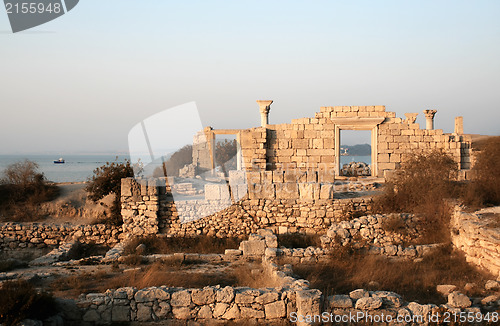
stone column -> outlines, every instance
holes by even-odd
[[[268,121],[268,116],[270,109],[270,105],[274,102],[271,100],[257,100],[258,105],[259,105],[261,117],[261,127],[267,127],[269,120]]]
[[[463,117],[461,116],[455,118],[455,128],[454,133],[459,135],[463,134]]]
[[[423,111],[426,119],[426,129],[429,130],[433,130],[434,128],[434,115],[435,115],[437,111],[435,110],[425,110]]]

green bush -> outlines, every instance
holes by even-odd
[[[14,325],[27,318],[32,319],[45,319],[57,313],[57,311],[54,299],[50,294],[44,293],[38,293],[31,283],[23,280],[17,280],[15,281],[7,281],[3,283],[0,289],[0,322],[7,326],[10,325]]]
[[[121,212],[121,206],[120,202],[121,194],[121,178],[134,177],[134,170],[129,160],[125,160],[123,163],[115,162],[106,162],[106,164],[94,170],[94,175],[89,179],[88,184],[85,189],[88,193],[87,197],[93,201],[97,201],[112,193],[116,195],[111,210],[111,216],[105,218],[98,221],[108,224],[115,225],[122,225]]]

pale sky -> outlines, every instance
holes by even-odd
[[[500,1],[422,1],[290,1],[224,1],[82,0],[73,10],[58,19],[24,32],[12,34],[5,9],[0,9],[0,153],[63,153],[127,151],[128,132],[144,119],[169,108],[195,101],[203,124],[219,128],[246,128],[260,125],[257,99],[273,99],[269,123],[286,123],[295,118],[311,117],[323,106],[348,105],[384,105],[400,117],[406,112],[420,112],[417,122],[424,126],[423,109],[438,109],[435,121],[436,128],[452,133],[455,116],[464,116],[465,133],[500,134]]]

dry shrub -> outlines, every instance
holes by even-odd
[[[144,254],[166,254],[183,252],[184,253],[199,253],[203,254],[210,253],[224,253],[225,249],[234,249],[238,248],[241,239],[235,237],[219,238],[205,235],[193,237],[160,237],[153,235],[145,237],[137,237],[130,241],[125,248],[125,254],[134,254],[138,245],[143,244],[146,246]]]
[[[278,241],[279,246],[282,246],[288,248],[306,248],[310,246],[317,247],[321,247],[321,243],[318,236],[314,235],[310,235],[297,233],[293,233],[289,234],[281,234],[277,235]]]
[[[10,165],[6,168],[0,181],[0,210],[8,217],[10,221],[35,221],[44,218],[39,209],[39,204],[48,201],[52,200],[58,196],[59,192],[59,188],[55,185],[47,183],[45,176],[38,171],[38,165],[34,162],[26,160],[24,161],[15,163]]]
[[[440,284],[454,284],[462,288],[467,283],[471,282],[484,285],[485,280],[492,276],[483,274],[475,268],[468,264],[462,254],[451,250],[451,247],[444,247],[436,250],[419,262],[404,260],[394,260],[384,256],[366,255],[361,251],[351,247],[348,247],[332,255],[328,263],[317,265],[298,265],[293,268],[295,273],[311,282],[311,287],[321,289],[325,295],[338,294],[346,294],[353,290],[360,288],[375,290],[393,291],[402,295],[406,301],[416,301],[422,303],[445,303],[446,299],[436,291],[436,286]]]
[[[35,319],[45,319],[57,313],[55,302],[52,296],[44,292],[38,293],[32,284],[23,280],[17,280],[13,281],[7,281],[2,284],[0,290],[0,322],[4,325],[15,325],[25,318]]]
[[[404,236],[408,235],[408,230],[406,226],[405,222],[401,216],[395,215],[391,215],[383,220],[382,223],[382,228],[386,231],[387,231],[403,235]]]
[[[473,208],[477,208],[487,206],[491,206],[500,205],[500,136],[498,137],[489,138],[479,144],[475,144],[476,149],[480,150],[476,157],[476,162],[472,170],[472,180],[465,188],[463,196],[463,200],[466,205]]]
[[[450,241],[448,228],[451,210],[447,200],[457,194],[455,182],[458,170],[456,162],[442,151],[433,151],[428,153],[417,154],[402,164],[401,168],[397,170],[395,177],[386,183],[384,194],[374,199],[372,207],[375,213],[388,213],[399,212],[414,213],[420,216],[420,225],[424,234],[422,239],[429,243]]]

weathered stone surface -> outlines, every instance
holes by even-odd
[[[96,322],[100,320],[100,315],[96,310],[92,309],[89,309],[83,316],[83,321],[90,322]]]
[[[485,285],[485,289],[489,291],[491,290],[494,291],[499,291],[500,289],[500,282],[495,280],[488,280]]]
[[[240,314],[241,318],[245,318],[252,319],[258,318],[260,319],[265,318],[265,316],[264,311],[260,310],[258,310],[246,307],[241,307],[240,310]]]
[[[330,307],[333,308],[352,308],[353,304],[351,298],[347,295],[332,295],[327,298]]]
[[[436,289],[437,291],[438,292],[445,296],[447,296],[451,293],[455,291],[457,287],[454,285],[437,285]]]
[[[205,305],[210,304],[215,302],[216,298],[216,294],[213,288],[209,287],[205,287],[207,288],[199,289],[194,289],[191,294],[191,299],[194,304],[199,305]]]
[[[285,317],[286,313],[285,301],[280,300],[272,303],[267,304],[264,306],[265,312],[265,317],[268,319],[280,318]]]
[[[111,313],[111,315],[112,321],[117,322],[125,322],[130,320],[130,307],[128,306],[113,306]]]
[[[235,296],[235,293],[234,288],[227,286],[220,290],[216,291],[216,298],[217,302],[224,303],[231,303]]]
[[[370,295],[368,291],[363,289],[358,289],[353,291],[352,290],[349,294],[349,297],[354,300],[356,300],[365,297],[369,297]]]
[[[183,320],[190,319],[193,317],[192,314],[193,310],[191,308],[187,307],[172,306],[172,312],[174,316],[174,318]]]
[[[136,292],[135,297],[136,302],[140,303],[143,302],[151,302],[155,300],[166,300],[170,299],[170,293],[161,288],[151,287],[153,288],[148,288],[140,290]]]
[[[318,290],[302,290],[300,291],[296,291],[297,313],[299,315],[305,316],[308,315],[320,315],[321,299],[321,292]],[[304,325],[306,324],[298,322],[298,325]]]
[[[180,291],[174,292],[171,296],[171,300],[170,304],[174,307],[186,307],[190,305],[191,303],[191,296],[188,290],[182,290]]]
[[[237,319],[241,316],[239,307],[235,304],[233,304],[222,316],[223,319],[229,319],[227,320],[233,319]]]
[[[137,320],[140,321],[152,321],[152,308],[143,304],[138,304],[137,307]]]
[[[363,298],[359,298],[356,302],[355,308],[357,309],[364,310],[373,310],[377,309],[381,307],[383,303],[382,299],[378,297],[361,297]]]
[[[240,245],[244,256],[260,256],[264,255],[266,244],[265,240],[256,240],[252,241],[242,241]]]
[[[404,301],[400,295],[396,293],[388,291],[376,291],[372,293],[373,298],[374,297],[378,297],[382,299],[383,303],[386,307],[393,307],[398,308],[402,306]]]
[[[225,303],[216,303],[213,313],[213,317],[216,318],[222,317],[229,308],[229,304]]]
[[[205,305],[199,308],[201,309],[198,312],[197,318],[202,319],[211,319],[213,316],[212,310],[209,305]]]
[[[256,298],[255,301],[256,302],[260,304],[267,304],[278,300],[279,296],[278,293],[274,292],[267,292],[269,293],[265,293]]]
[[[451,307],[460,308],[466,308],[471,306],[471,302],[469,298],[465,295],[458,292],[453,292],[448,295],[448,303]]]

